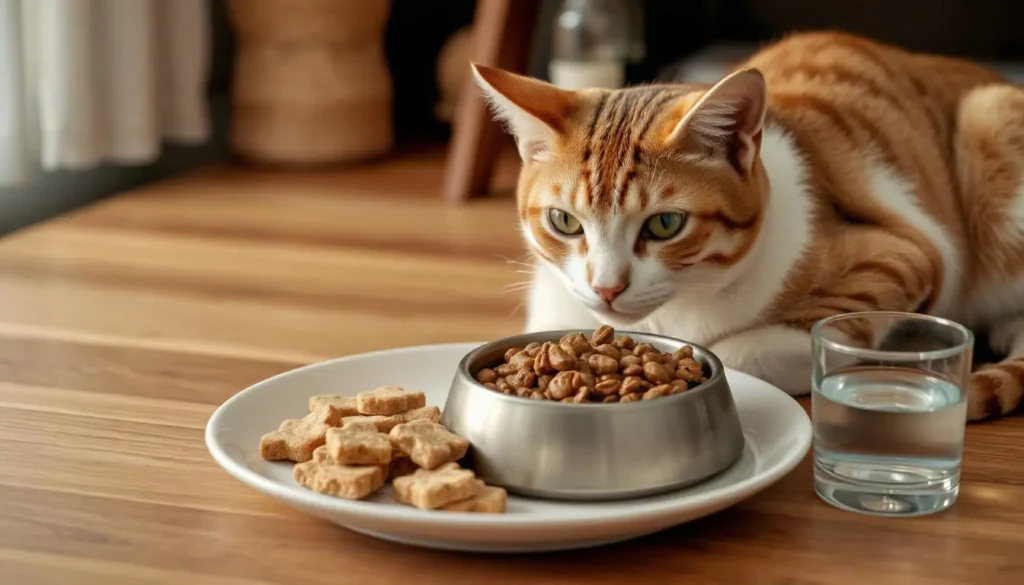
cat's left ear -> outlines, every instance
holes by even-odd
[[[767,104],[766,84],[762,73],[755,69],[745,69],[730,74],[710,89],[691,107],[674,128],[668,139],[669,143],[691,149],[695,148],[713,157],[724,157],[742,174],[749,173],[759,152]]]
[[[537,159],[551,151],[558,138],[565,130],[568,119],[579,106],[580,98],[575,92],[564,90],[545,82],[494,68],[473,64],[473,72],[477,82],[495,111],[496,117],[504,122],[515,137],[522,160]]]

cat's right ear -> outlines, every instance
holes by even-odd
[[[767,92],[765,80],[761,72],[755,69],[743,69],[729,75],[708,90],[690,109],[677,124],[668,139],[668,143],[730,161],[741,174],[749,173],[759,153],[767,105]]]
[[[568,119],[579,105],[580,98],[575,92],[564,90],[545,82],[483,65],[472,64],[474,76],[494,110],[497,118],[503,121],[515,138],[522,160],[541,160],[550,152],[558,138],[565,130]]]

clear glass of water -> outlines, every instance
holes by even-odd
[[[933,513],[951,507],[957,498],[966,421],[966,389],[970,377],[974,339],[969,329],[947,320],[917,314],[872,312],[839,315],[819,322],[812,331],[813,344],[812,415],[814,431],[814,480],[816,493],[827,502],[846,510],[886,516],[915,516]]]

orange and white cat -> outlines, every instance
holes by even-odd
[[[515,136],[524,162],[518,187],[518,209],[523,234],[537,260],[528,303],[528,330],[592,327],[603,323],[682,338],[710,348],[728,365],[766,380],[795,395],[810,391],[811,325],[837,313],[871,310],[914,311],[950,317],[989,335],[993,347],[1009,358],[974,372],[968,407],[971,420],[1009,413],[1020,405],[1024,381],[1024,92],[991,70],[968,62],[908,52],[843,33],[796,34],[760,51],[735,72],[712,87],[680,84],[649,85],[617,90],[565,91],[540,81],[481,66],[474,67],[476,79],[496,111]]]

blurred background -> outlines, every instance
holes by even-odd
[[[436,196],[458,201],[490,193],[494,164],[508,142],[487,118],[468,83],[469,59],[517,70],[567,86],[620,85],[658,79],[712,81],[759,45],[792,31],[825,28],[858,33],[913,49],[973,58],[993,64],[1018,80],[1024,72],[1024,1],[1001,0],[489,0],[0,0],[0,232],[6,233],[120,191],[199,167],[224,161],[278,172],[384,164],[409,152],[436,152],[446,168]]]

